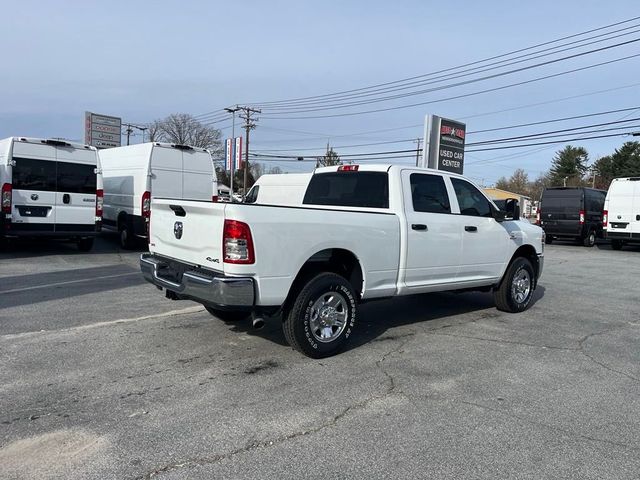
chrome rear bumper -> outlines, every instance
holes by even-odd
[[[176,293],[180,297],[192,299],[207,305],[226,307],[252,307],[255,299],[254,280],[249,277],[227,277],[214,272],[203,270],[183,263],[157,256],[151,253],[143,253],[140,258],[140,267],[145,280],[157,286]],[[163,275],[163,271],[171,271],[172,275]]]

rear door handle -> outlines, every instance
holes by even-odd
[[[411,227],[413,230],[422,231],[426,231],[427,229],[427,225],[423,224],[412,224]]]
[[[465,231],[471,232],[475,232],[477,231],[477,227],[475,226],[465,226]]]

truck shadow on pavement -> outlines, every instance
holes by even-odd
[[[348,351],[369,343],[396,339],[399,336],[385,335],[387,331],[398,327],[415,324],[424,324],[425,328],[445,328],[455,324],[464,324],[480,320],[515,315],[497,310],[491,294],[480,292],[443,292],[397,297],[390,299],[372,301],[361,305],[358,314],[356,331],[343,351]],[[263,329],[257,330],[252,327],[250,322],[229,323],[234,331],[260,337],[284,346],[288,346],[281,329],[282,318],[274,317],[267,321]],[[545,286],[538,285],[531,301],[531,307],[544,296]],[[458,319],[454,317],[476,313]]]
[[[0,260],[5,259],[34,258],[45,256],[74,255],[78,256],[85,255],[96,255],[132,253],[140,253],[148,251],[147,245],[141,242],[134,250],[121,250],[118,244],[118,239],[117,234],[106,233],[96,237],[93,248],[87,252],[81,252],[77,247],[75,242],[45,239],[27,239],[23,238],[15,239],[11,239],[0,244]]]

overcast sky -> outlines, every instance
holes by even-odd
[[[81,141],[84,110],[123,117],[123,121],[142,123],[177,112],[199,115],[238,103],[280,100],[354,89],[445,69],[639,16],[637,1],[460,1],[256,1],[234,2],[194,1],[160,1],[58,2],[21,0],[3,5],[2,49],[5,59],[0,77],[0,139],[9,136],[61,137]],[[280,150],[309,156],[320,153],[328,141],[342,154],[416,148],[412,140],[422,136],[424,117],[428,112],[465,121],[471,131],[639,106],[640,57],[503,90],[420,106],[370,114],[320,119],[277,119],[265,113],[252,135],[254,151]],[[327,113],[341,113],[424,102],[509,84],[640,53],[640,43],[634,43],[539,68],[454,89]],[[522,166],[534,177],[548,168],[554,152],[564,145],[467,154],[465,173],[486,185]],[[640,117],[640,110],[522,129],[468,135],[470,142]],[[572,142],[586,147],[593,159],[609,153],[631,137]],[[278,164],[288,171],[309,170],[310,162]],[[350,145],[404,140],[404,142],[356,147]],[[640,34],[631,34],[608,44],[640,38]],[[230,136],[229,121],[218,124]]]

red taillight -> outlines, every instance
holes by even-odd
[[[150,216],[151,208],[151,200],[150,193],[149,191],[145,191],[142,196],[141,209],[142,217],[147,218],[151,217]]]
[[[12,184],[8,183],[2,184],[0,202],[1,207],[1,211],[4,213],[11,214],[12,196]]]
[[[217,195],[213,195],[212,198],[212,202],[218,202],[219,197]]]
[[[343,165],[338,168],[338,171],[358,171],[359,167],[359,165]]]
[[[585,213],[582,209],[579,213],[579,222],[582,226],[585,222]]]
[[[96,192],[96,202],[95,211],[96,221],[102,221],[103,212],[104,194],[104,193],[102,189],[97,189]]]
[[[254,249],[251,232],[249,226],[245,223],[234,220],[225,220],[223,234],[223,258],[225,263],[240,264],[253,264],[255,260]]]
[[[608,210],[604,210],[603,213],[603,228],[605,228],[605,230],[608,226]]]

